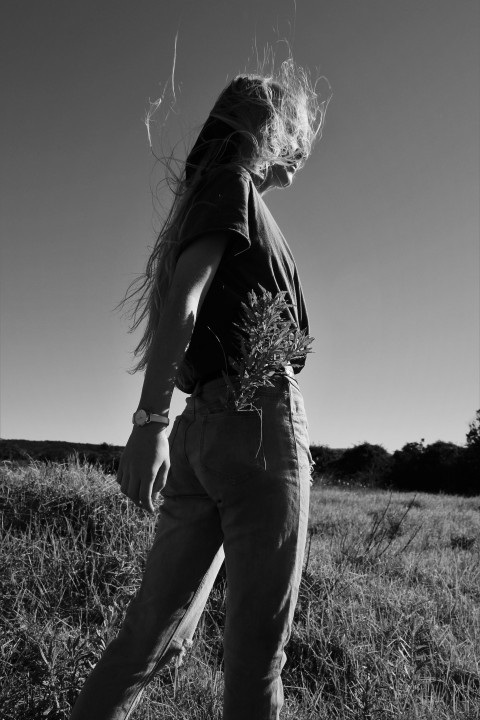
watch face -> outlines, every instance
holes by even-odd
[[[134,415],[134,424],[138,426],[142,426],[146,424],[147,420],[147,414],[144,409],[139,409]]]

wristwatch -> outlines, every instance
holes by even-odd
[[[148,412],[143,409],[138,409],[133,415],[132,419],[132,423],[137,426],[141,427],[152,422],[160,423],[166,426],[170,425],[169,424],[169,420],[167,416],[157,414]]]

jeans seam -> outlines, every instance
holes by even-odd
[[[296,474],[298,485],[300,485],[299,461],[297,445],[297,440],[295,432],[293,417],[292,408],[292,396],[290,387],[289,385],[288,392],[288,401],[289,401],[288,405],[289,417],[290,425],[293,437],[295,451],[296,465]]]
[[[197,419],[196,413],[194,411],[194,418],[188,422],[187,422],[184,433],[182,450],[184,458],[190,468],[194,473],[194,469],[188,457],[186,446],[187,434],[189,429],[190,429]]]
[[[296,551],[296,566],[301,523],[302,497],[302,492],[297,440],[293,419],[291,387],[289,383],[288,391],[289,397],[289,417],[295,450],[296,466],[295,473],[297,488],[296,516],[297,520],[296,525],[296,536],[297,540]],[[303,557],[302,561],[299,565],[300,569],[299,576],[295,576],[295,582],[293,589],[296,596],[293,608],[289,608],[289,619],[286,636],[280,649],[283,654],[291,634],[293,615],[298,598],[298,593],[301,580],[301,576],[303,571]]]
[[[180,426],[182,419],[182,415],[181,415],[176,418],[175,419],[173,428],[172,426],[172,431],[169,437],[170,445],[171,448],[173,449],[176,437],[177,437]]]

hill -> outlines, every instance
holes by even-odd
[[[82,462],[98,465],[108,472],[113,472],[117,470],[120,457],[124,446],[112,445],[105,443],[97,444],[60,441],[42,440],[0,439],[0,461],[10,460],[19,463],[28,463],[34,460],[45,462],[66,462],[73,457]]]

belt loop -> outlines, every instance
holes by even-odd
[[[201,384],[197,381],[197,382],[192,392],[189,397],[190,400],[191,398],[192,404],[192,408],[194,421],[197,417],[198,402],[197,398],[200,392],[201,388]]]

